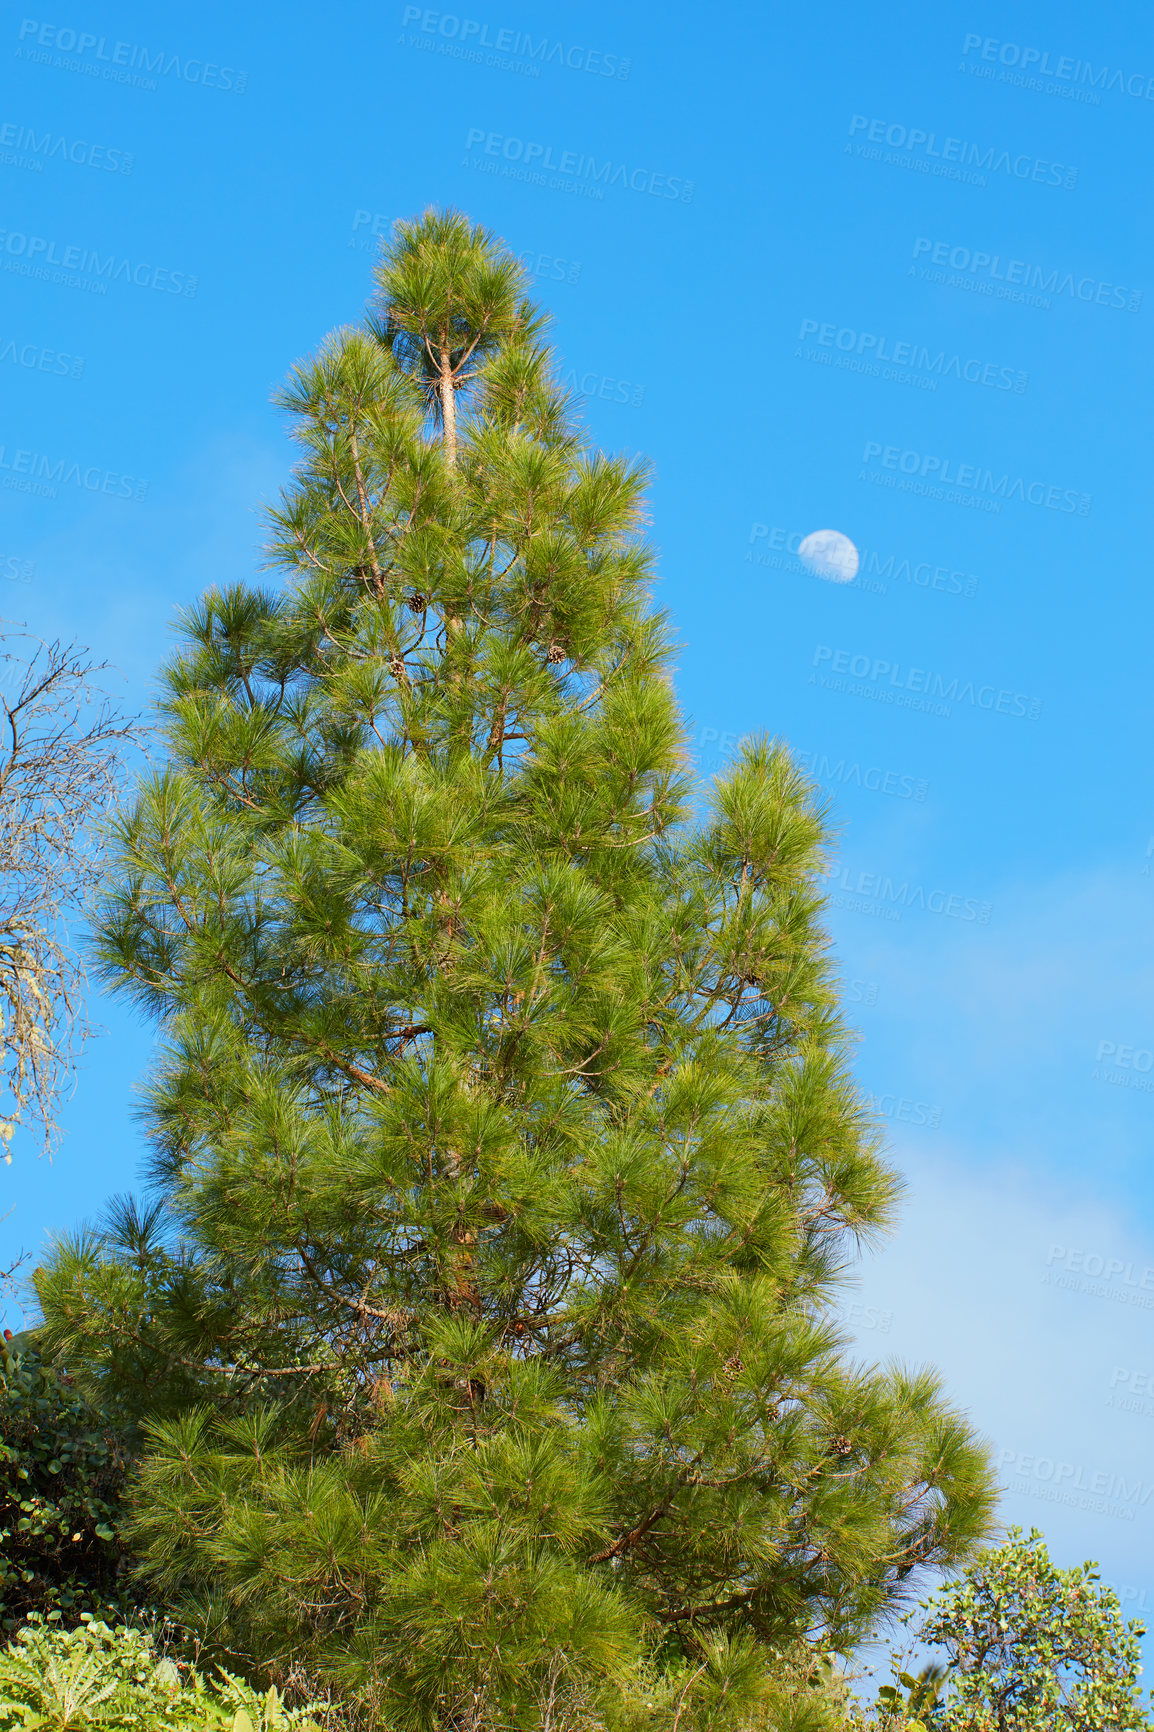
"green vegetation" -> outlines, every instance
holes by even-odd
[[[153,1639],[143,1631],[87,1622],[70,1631],[32,1623],[0,1655],[0,1726],[8,1732],[30,1727],[39,1732],[76,1732],[95,1725],[113,1732],[155,1732],[162,1727],[177,1732],[287,1732],[293,1727],[310,1732],[306,1711],[287,1709],[275,1688],[259,1695],[241,1680],[220,1670],[211,1680],[157,1652]]]
[[[128,1454],[124,1438],[55,1369],[43,1363],[28,1336],[3,1343],[0,1369],[0,1627],[10,1633],[36,1615],[70,1626],[86,1614],[111,1620],[124,1617],[132,1607],[131,1585],[122,1567],[121,1514]]]
[[[148,1100],[154,1204],[117,1203],[98,1228],[55,1245],[37,1275],[43,1341],[98,1408],[145,1439],[127,1530],[147,1589],[218,1658],[268,1683],[308,1674],[368,1723],[415,1732],[614,1726],[694,1731],[831,1724],[833,1665],[934,1571],[963,1563],[990,1530],[993,1491],[986,1451],[930,1373],[854,1364],[833,1315],[845,1269],[890,1220],[899,1188],[852,1075],[818,889],[831,836],[820,800],[780,743],[750,740],[694,820],[682,723],[671,691],[669,629],[649,603],[642,467],[589,449],[512,258],[461,217],[431,214],[399,229],[366,324],[335,333],[283,392],[303,461],[272,522],[285,589],[210,591],[187,617],[162,698],[170,758],[122,815],[99,938],[105,976],[164,1030]]]
[[[1061,1571],[1053,1565],[1039,1531],[1023,1538],[1020,1529],[1011,1528],[1005,1544],[984,1551],[955,1583],[922,1603],[923,1618],[916,1621],[916,1641],[944,1650],[946,1663],[928,1667],[915,1679],[895,1665],[895,1683],[880,1691],[877,1718],[856,1717],[852,1725],[884,1732],[1123,1732],[1143,1732],[1151,1723],[1139,1689],[1141,1623],[1123,1621],[1116,1593],[1100,1584],[1095,1565]]]

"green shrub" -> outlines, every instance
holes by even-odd
[[[0,1627],[9,1634],[35,1614],[71,1627],[84,1613],[123,1621],[133,1599],[120,1534],[122,1492],[130,1459],[125,1440],[53,1367],[44,1364],[27,1334],[0,1344]]]
[[[1150,1726],[1139,1689],[1141,1623],[1123,1621],[1115,1591],[1101,1584],[1094,1564],[1066,1570],[1056,1568],[1037,1529],[1024,1539],[1019,1528],[1010,1528],[1006,1543],[982,1553],[962,1578],[927,1601],[928,1615],[920,1630],[920,1640],[946,1650],[949,1693],[930,1721],[943,1732],[968,1732],[974,1728],[1013,1732],[1137,1732]]]
[[[27,1728],[43,1732],[71,1732],[78,1728],[101,1727],[110,1732],[154,1732],[161,1727],[180,1732],[246,1732],[313,1732],[307,1709],[288,1709],[274,1687],[261,1696],[239,1679],[221,1670],[211,1682],[192,1668],[158,1654],[153,1637],[143,1630],[87,1622],[70,1631],[38,1621],[24,1628],[0,1656],[0,1727],[6,1732]]]
[[[960,1577],[920,1604],[921,1618],[908,1614],[916,1643],[944,1650],[946,1665],[927,1666],[918,1678],[903,1670],[899,1656],[893,1662],[895,1683],[880,1690],[874,1716],[859,1711],[849,1722],[850,1732],[1150,1732],[1151,1724],[1139,1685],[1142,1624],[1123,1620],[1117,1594],[1102,1583],[1092,1562],[1066,1571],[1053,1565],[1040,1532],[1010,1527],[1004,1544],[984,1550]]]

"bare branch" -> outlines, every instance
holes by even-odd
[[[0,1145],[8,1162],[14,1129],[25,1123],[38,1127],[48,1151],[57,1136],[56,1110],[74,1074],[79,1047],[90,1032],[83,1013],[84,969],[69,935],[68,916],[79,914],[100,873],[99,819],[114,798],[125,750],[140,740],[135,724],[119,716],[96,683],[106,665],[90,662],[83,647],[27,638],[32,653],[0,652]],[[6,642],[27,635],[5,633]]]

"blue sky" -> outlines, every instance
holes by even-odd
[[[1151,717],[1148,495],[1154,262],[1146,199],[1154,136],[1154,31],[1139,5],[1005,4],[692,8],[470,0],[458,14],[409,6],[147,8],[76,0],[75,11],[8,11],[0,28],[0,612],[43,636],[79,638],[122,670],[127,704],[146,705],[176,610],[208,585],[249,577],[260,564],[261,518],[292,458],[268,394],[331,327],[359,316],[378,233],[431,203],[454,204],[501,233],[532,270],[597,439],[653,460],[653,534],[680,643],[679,688],[706,773],[750,730],[785,736],[828,788],[843,829],[829,912],[861,1041],[858,1064],[910,1183],[904,1223],[847,1301],[864,1355],[931,1359],[995,1445],[1005,1481],[1004,1519],[1043,1525],[1064,1562],[1095,1556],[1134,1606],[1154,1607],[1154,1292]],[[115,1005],[98,1006],[109,1034],[90,1048],[54,1164],[17,1145],[0,1237],[26,1250],[134,1181],[141,1150],[132,1105],[152,1036]],[[792,550],[816,529],[838,529],[863,552],[854,583],[824,582]],[[65,460],[55,498],[23,488]]]

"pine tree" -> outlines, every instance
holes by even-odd
[[[853,1645],[926,1571],[961,1559],[987,1530],[992,1496],[985,1452],[930,1373],[856,1366],[832,1314],[844,1268],[889,1218],[898,1189],[852,1076],[818,887],[830,836],[825,811],[781,743],[749,741],[696,822],[684,733],[671,688],[669,625],[650,605],[641,465],[589,448],[513,259],[493,237],[452,212],[396,228],[369,318],[332,336],[282,393],[305,456],[273,519],[272,557],[290,573],[284,589],[210,590],[187,618],[163,699],[171,758],[123,817],[100,943],[107,977],[164,1028],[164,1051],[148,1091],[154,1205],[117,1202],[100,1228],[57,1244],[38,1276],[46,1341],[111,1409],[149,1418],[151,1443],[137,1488],[135,1538],[153,1580],[226,1653],[248,1654],[282,1678],[295,1666],[371,1698],[386,1724],[416,1728],[594,1725],[634,1709],[646,1724],[720,1725],[765,1695],[789,1655]]]

